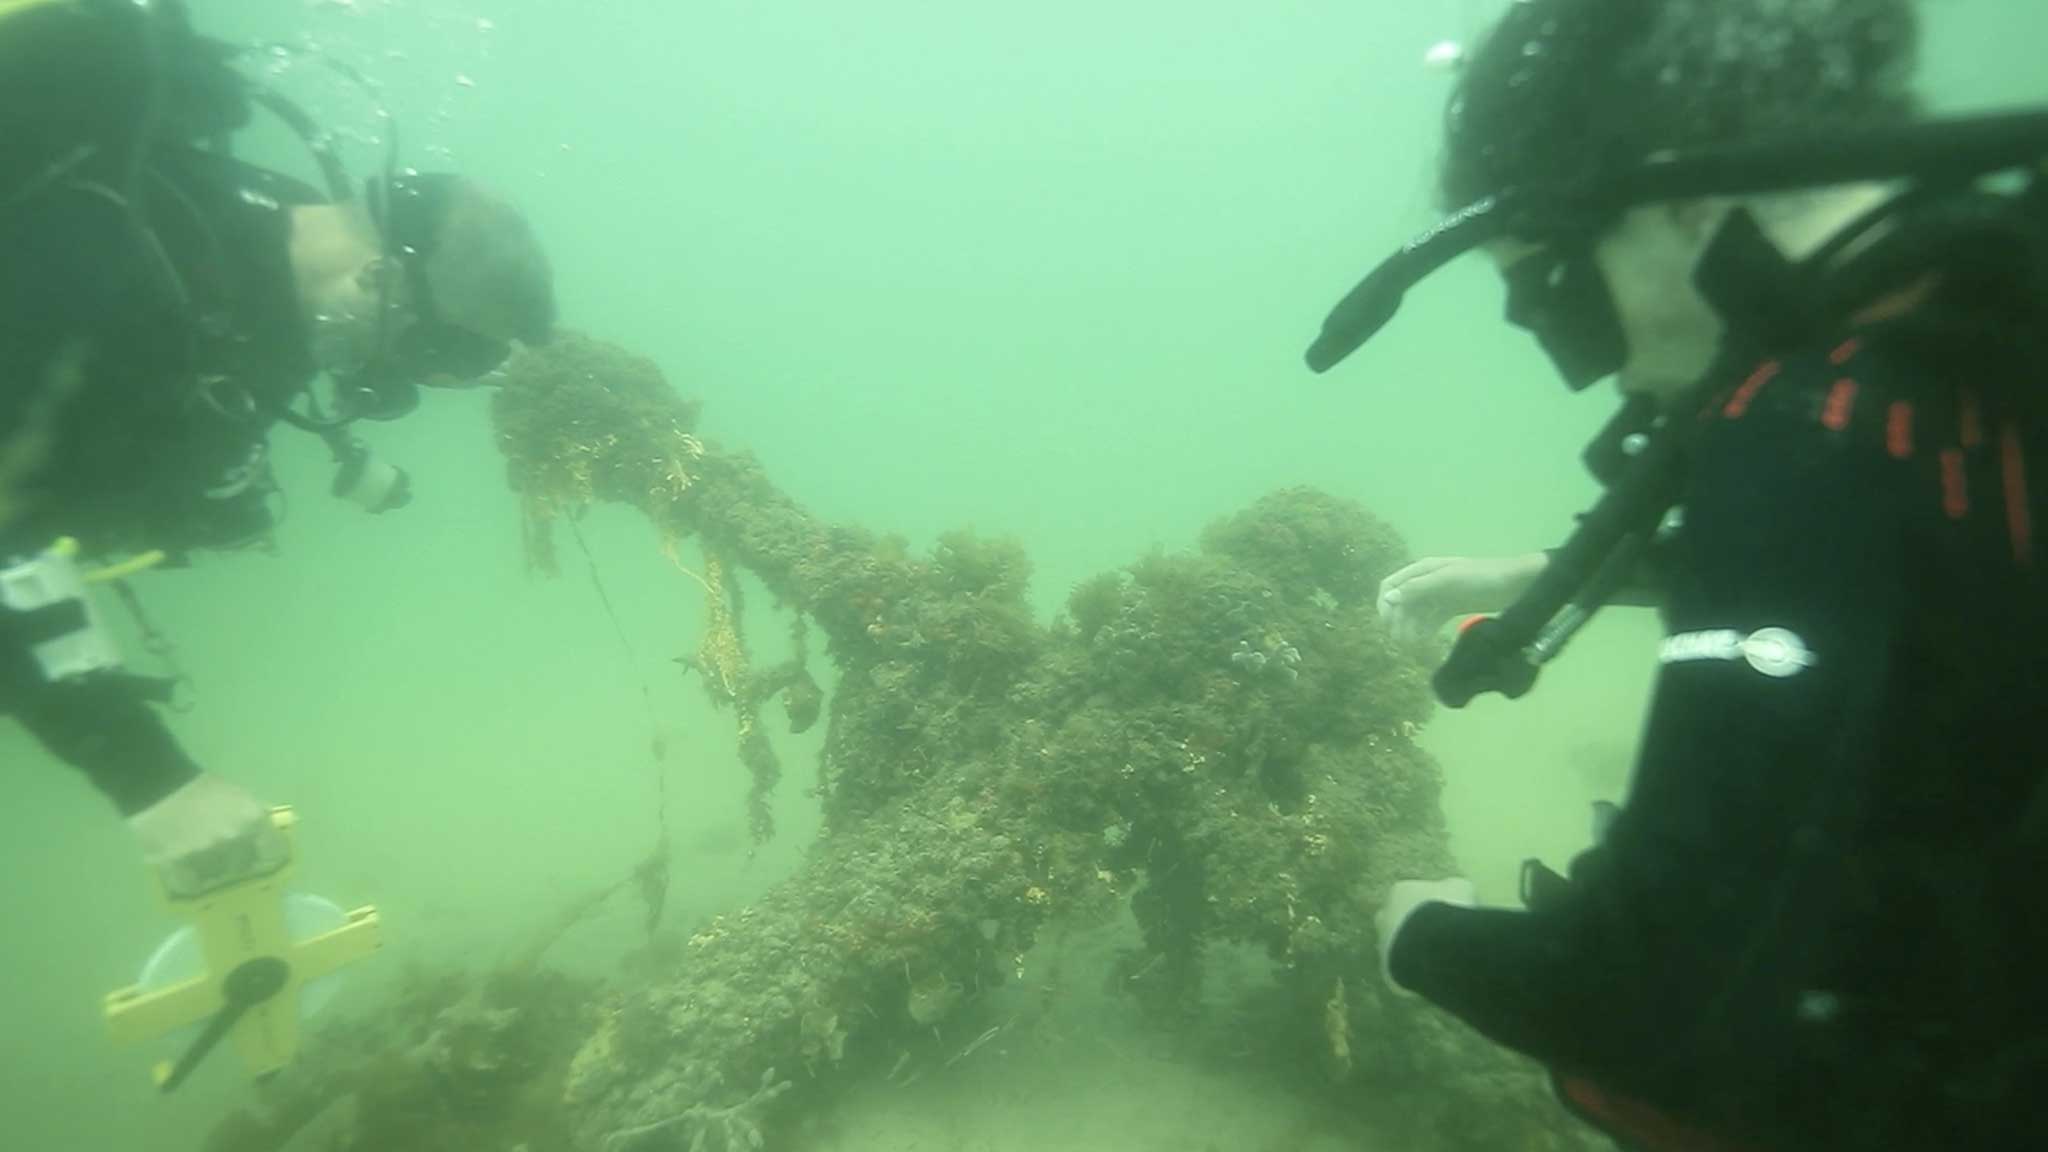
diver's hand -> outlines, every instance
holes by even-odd
[[[1379,946],[1381,974],[1386,986],[1398,994],[1406,996],[1413,994],[1396,983],[1390,971],[1390,958],[1398,932],[1417,909],[1428,903],[1442,903],[1470,908],[1476,904],[1476,893],[1471,881],[1460,876],[1436,881],[1405,880],[1394,883],[1375,916],[1375,924]]]
[[[1541,551],[1510,557],[1434,557],[1416,561],[1386,577],[1381,583],[1378,601],[1379,614],[1393,633],[1404,641],[1415,642],[1436,633],[1454,616],[1470,613],[1491,613],[1503,609],[1531,585],[1548,564],[1548,556]]]
[[[163,799],[127,818],[147,864],[158,872],[168,892],[174,897],[189,898],[275,869],[284,864],[290,849],[273,823],[270,809],[241,787],[216,775],[203,773]]]

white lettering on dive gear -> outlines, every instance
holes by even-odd
[[[1466,223],[1472,219],[1492,211],[1498,206],[1498,197],[1488,196],[1459,210],[1421,234],[1411,239],[1403,245],[1403,252],[1411,252],[1428,244],[1444,234]]]
[[[236,189],[238,198],[248,205],[272,212],[279,211],[282,206],[275,198],[253,188],[243,186]]]
[[[1795,675],[1815,662],[1814,653],[1798,635],[1784,628],[1768,627],[1746,634],[1733,629],[1713,630],[1674,634],[1660,645],[1659,660],[1665,664],[1745,660],[1755,671],[1773,678],[1785,678]]]

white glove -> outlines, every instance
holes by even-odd
[[[1420,907],[1429,903],[1441,903],[1470,908],[1476,904],[1476,891],[1468,879],[1455,877],[1436,881],[1403,880],[1393,884],[1375,917],[1379,945],[1381,974],[1387,987],[1403,997],[1415,995],[1395,983],[1390,970],[1390,959],[1396,936],[1409,917]]]
[[[289,845],[273,824],[270,809],[241,787],[218,776],[203,773],[163,799],[127,819],[147,864],[159,874],[168,892],[174,897],[188,898],[274,871],[289,858]]]
[[[1416,561],[1385,577],[1380,585],[1378,612],[1392,632],[1405,642],[1415,642],[1434,634],[1456,615],[1499,612],[1513,602],[1548,566],[1547,554],[1536,552],[1512,557],[1434,557]]]

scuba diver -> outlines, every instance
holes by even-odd
[[[1605,491],[1561,548],[1476,575],[1485,595],[1522,594],[1499,616],[1467,621],[1433,683],[1449,707],[1491,691],[1516,699],[1600,605],[1628,586],[1653,588],[1668,633],[1627,801],[1565,875],[1525,865],[1521,908],[1480,908],[1463,878],[1396,882],[1376,914],[1383,977],[1549,1068],[1564,1104],[1626,1146],[1650,1149],[2004,1149],[2031,1146],[2048,1122],[2048,925],[2040,889],[2048,836],[2038,703],[2048,678],[2041,514],[2048,445],[2048,113],[1930,118],[1913,90],[1920,29],[1912,0],[1519,0],[1463,63],[1448,110],[1441,185],[1455,214],[1393,255],[1333,310],[1306,359],[1326,372],[1392,320],[1404,293],[1458,255],[1484,249],[1505,279],[1508,321],[1535,336],[1574,391],[1615,376],[1626,401],[1587,458]]]
[[[348,430],[354,421],[403,415],[421,385],[479,381],[519,343],[547,340],[555,317],[551,269],[525,218],[502,198],[462,176],[402,170],[395,164],[356,188],[301,111],[236,70],[237,48],[198,35],[174,0],[0,0],[0,706],[55,756],[77,767],[113,801],[171,894],[204,892],[273,863],[281,847],[267,806],[188,756],[156,710],[168,694],[163,681],[126,672],[84,585],[196,551],[265,543],[274,520],[266,438],[280,422],[320,436],[337,457],[336,493],[377,512],[404,505],[410,493],[404,473],[376,460]],[[260,106],[274,111],[307,141],[330,186],[323,192],[227,155],[225,142]]]

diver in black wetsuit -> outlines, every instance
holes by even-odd
[[[1309,361],[1325,371],[1390,319],[1402,291],[1454,254],[1485,246],[1507,280],[1510,320],[1537,335],[1575,389],[1607,376],[1656,410],[1604,500],[1521,605],[1465,633],[1436,682],[1454,706],[1481,690],[1520,695],[1578,622],[1654,549],[1668,637],[1629,798],[1604,836],[1561,877],[1532,865],[1521,910],[1476,908],[1463,880],[1396,883],[1379,913],[1384,976],[1553,1069],[1566,1102],[1629,1146],[1653,1149],[1980,1150],[2033,1147],[2048,1122],[2048,926],[2040,885],[2048,859],[2048,777],[2037,708],[2048,680],[2043,483],[2048,471],[2048,116],[1962,123],[1947,137],[1926,128],[1909,89],[1918,31],[1911,0],[1527,0],[1464,65],[1448,122],[1445,194],[1468,210],[1387,263],[1333,314]],[[1994,170],[2031,178],[2024,192],[1975,179]]]
[[[199,769],[152,710],[152,683],[123,672],[79,586],[88,562],[157,559],[263,541],[271,527],[272,491],[264,458],[269,431],[283,421],[325,438],[340,465],[335,491],[376,512],[406,503],[408,483],[347,433],[351,420],[393,418],[410,408],[418,385],[472,382],[504,360],[514,341],[546,340],[555,317],[550,269],[524,218],[502,200],[462,177],[388,169],[359,190],[350,186],[296,110],[244,82],[231,65],[232,49],[194,34],[175,2],[140,6],[121,0],[8,0],[0,5],[0,714],[14,716],[54,754],[80,768],[115,803],[174,892],[206,888],[260,863],[279,848],[264,806],[236,785]],[[257,104],[272,107],[308,136],[333,185],[326,193],[233,159],[212,143],[242,127]]]

